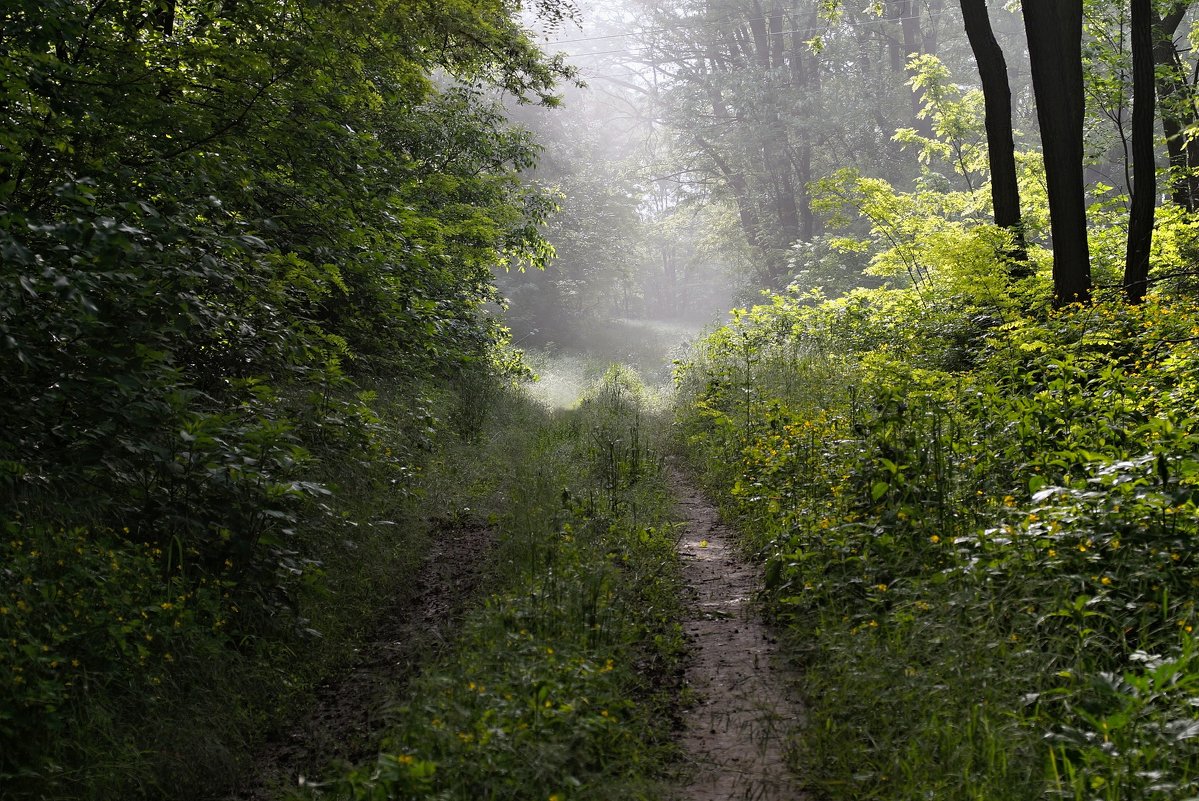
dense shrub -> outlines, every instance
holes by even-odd
[[[306,2],[55,2],[10,3],[0,15],[0,472],[0,520],[10,557],[0,568],[0,689],[0,784],[15,794],[109,797],[165,791],[160,781],[200,788],[148,741],[164,707],[179,712],[213,681],[228,692],[227,717],[269,705],[329,655],[307,644],[317,634],[296,601],[323,578],[318,562],[335,561],[348,524],[391,503],[386,495],[365,499],[346,486],[358,481],[412,498],[423,456],[451,424],[477,429],[481,423],[451,413],[469,382],[491,387],[520,369],[502,354],[505,334],[483,307],[495,298],[491,269],[541,265],[551,252],[537,230],[552,201],[518,180],[537,152],[528,134],[509,125],[494,94],[543,103],[566,68],[537,51],[508,3]],[[229,732],[212,732],[213,750],[229,750],[263,721],[229,721]],[[385,377],[408,401],[363,392]],[[548,1],[537,7],[560,20],[563,9]],[[307,658],[278,667],[288,649]]]
[[[771,611],[794,632],[797,652],[807,663],[811,718],[800,743],[806,774],[833,797],[1029,798],[1187,798],[1194,795],[1199,762],[1189,688],[1199,681],[1193,638],[1199,464],[1195,414],[1199,309],[1189,302],[1159,300],[1136,307],[1102,303],[1038,317],[1018,316],[979,332],[966,370],[937,332],[970,322],[951,302],[908,317],[907,342],[885,342],[891,297],[872,291],[814,307],[783,298],[748,313],[714,336],[685,375],[680,420],[694,454],[764,557]],[[847,304],[860,311],[847,331],[835,326]]]

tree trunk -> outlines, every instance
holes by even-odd
[[[915,0],[899,0],[897,8],[903,41],[903,58],[905,71],[908,60],[912,57],[923,52],[923,40],[920,21],[920,9]],[[930,138],[934,136],[932,119],[919,116],[925,105],[925,92],[915,91],[912,98],[912,126],[922,136]]]
[[[1030,273],[1023,230],[1015,160],[1010,87],[1004,55],[993,33],[985,0],[960,0],[967,35],[977,62],[985,101],[985,122],[991,178],[991,191],[996,225],[1009,230],[1013,236],[1013,247],[1006,255],[1011,261],[1010,273],[1015,277],[1027,277]]]
[[[732,192],[738,211],[740,223],[748,243],[752,246],[761,246],[761,233],[760,226],[750,194],[748,183],[744,175],[731,167],[714,146],[701,137],[696,135],[695,142],[713,162]]]
[[[1131,0],[1131,38],[1133,69],[1133,108],[1132,131],[1133,187],[1124,278],[1125,293],[1130,302],[1139,303],[1146,293],[1153,231],[1156,187],[1154,148],[1155,118],[1155,75],[1153,49],[1153,0]]]
[[[154,13],[155,19],[155,24],[164,35],[168,37],[172,36],[174,32],[176,13],[176,0],[165,0],[165,2],[161,2]]]
[[[816,234],[817,222],[811,206],[811,198],[808,186],[812,179],[812,148],[810,142],[805,142],[800,145],[795,167],[800,189],[800,205],[801,225],[800,238],[806,242],[810,242]]]
[[[753,14],[749,21],[754,43],[754,49],[760,66],[765,70],[771,69],[771,61],[770,38],[767,26],[767,17],[760,3],[755,0]]]
[[[785,42],[783,33],[785,29],[783,9],[777,5],[772,8],[770,19],[771,64],[773,69],[781,69],[785,63]]]
[[[1089,302],[1092,287],[1087,230],[1082,160],[1083,148],[1084,96],[1081,49],[1083,0],[1026,0],[1022,6],[1046,170],[1054,254],[1054,303],[1059,306],[1075,302]]]
[[[1171,167],[1171,194],[1174,202],[1192,212],[1199,208],[1199,177],[1195,176],[1199,168],[1199,142],[1188,141],[1186,132],[1199,121],[1196,112],[1194,88],[1190,84],[1174,43],[1174,36],[1191,2],[1178,2],[1164,18],[1154,12],[1153,57],[1156,68],[1156,79],[1164,133]]]
[[[800,220],[800,213],[791,168],[790,159],[784,154],[776,154],[771,152],[770,161],[776,166],[778,179],[775,188],[776,211],[781,237],[778,245],[789,248],[797,241],[803,238]]]
[[[923,52],[936,55],[939,51],[939,24],[937,20],[944,11],[944,0],[929,0],[928,9],[929,25],[922,31],[922,40]]]
[[[907,60],[907,55],[904,51],[904,46],[902,40],[888,35],[888,51],[890,66],[894,73],[903,74]],[[904,12],[904,5],[896,0],[889,0],[886,7],[886,19],[898,21]]]

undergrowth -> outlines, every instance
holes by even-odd
[[[378,615],[380,598],[398,601],[413,589],[410,578],[426,552],[431,529],[441,520],[439,487],[458,480],[449,465],[474,459],[461,449],[480,427],[506,425],[498,410],[483,420],[488,393],[447,381],[374,381],[370,391],[331,388],[316,406],[319,413],[298,423],[300,436],[319,444],[321,459],[310,459],[296,476],[322,491],[282,512],[268,507],[274,527],[286,528],[285,539],[266,530],[256,545],[271,555],[272,570],[245,570],[235,551],[222,562],[191,569],[176,539],[165,547],[151,538],[99,527],[48,527],[8,522],[0,549],[0,683],[5,701],[0,706],[0,796],[18,799],[205,798],[220,794],[244,771],[262,738],[302,712],[319,680],[346,665]]]
[[[643,390],[632,375],[615,367],[575,410],[550,416],[522,430],[510,426],[499,432],[500,442],[481,447],[506,450],[508,461],[493,487],[505,508],[488,513],[501,533],[492,591],[481,606],[468,614],[448,653],[424,668],[392,715],[393,724],[377,759],[311,791],[323,797],[357,799],[659,799],[657,781],[670,755],[672,690],[669,682],[681,652],[674,543],[655,432]]]
[[[677,423],[695,462],[766,563],[768,610],[791,634],[792,652],[806,669],[807,724],[797,743],[798,769],[819,797],[842,799],[1190,799],[1199,794],[1199,652],[1195,647],[1199,480],[1198,309],[1191,301],[1160,299],[1136,307],[1110,301],[1048,313],[974,304],[927,291],[865,290],[834,301],[782,297],[740,315],[710,338],[683,372]]]

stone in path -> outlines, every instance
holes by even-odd
[[[686,761],[686,786],[679,790],[678,801],[801,801],[804,797],[785,765],[786,738],[799,722],[799,710],[789,691],[790,677],[778,667],[774,636],[756,616],[751,598],[759,587],[759,569],[743,560],[736,551],[736,534],[718,522],[718,514],[689,480],[675,470],[670,478],[685,529],[679,543],[684,578],[692,594],[691,606],[683,627],[693,656],[686,672],[686,683],[696,695],[697,704],[686,712],[682,744]]]

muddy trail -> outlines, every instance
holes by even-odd
[[[759,569],[743,560],[736,549],[736,533],[720,523],[717,510],[703,498],[698,488],[679,471],[672,471],[670,481],[684,529],[679,542],[684,577],[690,596],[684,630],[692,654],[685,681],[696,697],[694,705],[686,711],[682,747],[688,763],[683,771],[687,781],[677,794],[677,801],[799,801],[805,797],[786,765],[786,738],[799,722],[800,710],[794,700],[794,676],[780,667],[774,634],[758,619],[752,598],[759,587]]]
[[[481,584],[494,541],[494,532],[484,527],[443,527],[433,530],[429,551],[411,585],[411,590],[383,613],[349,670],[328,680],[318,689],[314,705],[302,719],[269,740],[254,757],[240,784],[224,796],[225,801],[273,801],[288,788],[296,788],[302,777],[319,780],[334,761],[357,762],[373,757],[388,720],[386,714],[432,653],[445,646]]]

